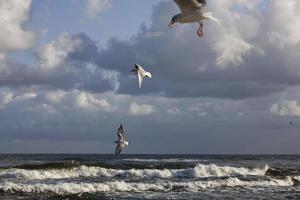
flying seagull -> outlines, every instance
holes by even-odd
[[[144,70],[140,65],[136,64],[135,63],[134,69],[131,70],[131,72],[133,72],[137,74],[139,83],[139,88],[141,88],[143,79],[144,77],[151,78],[152,78],[152,77],[151,73]]]
[[[179,7],[181,11],[181,13],[173,16],[169,25],[168,25],[171,30],[175,23],[191,23],[196,22],[200,25],[197,32],[198,36],[201,37],[205,34],[203,29],[204,25],[203,21],[207,19],[210,20],[214,21],[220,25],[220,21],[216,18],[215,18],[211,12],[209,12],[205,11],[206,5],[206,0],[174,0],[175,2]]]
[[[118,134],[118,140],[114,141],[113,143],[117,144],[116,148],[115,149],[115,154],[118,155],[121,153],[122,149],[126,146],[130,146],[130,142],[126,141],[124,134],[124,129],[123,131],[122,123],[118,129],[117,136]]]

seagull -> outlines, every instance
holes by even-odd
[[[121,153],[122,149],[126,146],[130,146],[130,142],[126,141],[124,134],[123,128],[122,125],[122,123],[118,129],[117,136],[118,134],[118,140],[114,141],[113,143],[117,144],[116,148],[115,149],[115,154],[118,155]]]
[[[215,18],[211,12],[207,12],[205,11],[206,5],[206,0],[174,0],[175,2],[179,7],[181,11],[181,13],[173,16],[169,25],[168,26],[171,30],[175,24],[176,23],[189,23],[198,22],[200,26],[197,31],[198,36],[201,37],[205,34],[203,29],[204,25],[203,20],[209,19],[210,20],[214,21],[220,25],[220,21],[216,18]]]
[[[144,77],[151,78],[152,78],[152,77],[151,73],[144,70],[140,65],[136,64],[135,63],[134,69],[131,70],[131,72],[135,72],[137,74],[139,83],[139,88],[141,88],[143,79]]]

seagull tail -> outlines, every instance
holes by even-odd
[[[214,15],[210,12],[204,12],[203,15],[204,18],[211,20],[215,22],[219,25],[221,25],[221,24],[220,20],[213,16]]]

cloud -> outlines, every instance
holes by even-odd
[[[94,96],[94,95],[83,92],[80,92],[76,97],[75,104],[80,108],[87,110],[100,110],[110,111],[112,110],[112,106],[110,105],[106,99],[99,99]]]
[[[109,40],[107,48],[100,51],[93,51],[92,55],[97,55],[95,61],[96,65],[119,72],[121,76],[119,80],[120,85],[118,93],[135,95],[140,94],[144,95],[153,93],[170,97],[182,98],[187,97],[211,97],[231,99],[243,99],[264,96],[285,90],[300,83],[300,78],[297,67],[300,62],[300,46],[296,39],[281,48],[275,43],[270,43],[270,35],[275,32],[279,34],[283,29],[286,34],[293,34],[293,30],[286,26],[286,23],[277,18],[273,8],[277,1],[268,1],[265,6],[262,0],[252,1],[246,0],[242,2],[233,0],[231,1],[213,1],[208,6],[222,21],[222,26],[220,27],[211,22],[205,22],[206,35],[200,39],[195,35],[195,25],[178,25],[171,31],[166,27],[172,15],[177,12],[174,2],[162,2],[153,8],[152,22],[149,26],[141,25],[140,31],[128,41],[123,41],[116,39]],[[143,91],[136,89],[132,80],[128,78],[128,69],[135,63],[140,63],[153,73],[154,77],[149,84],[144,85]],[[269,24],[282,24],[282,30],[277,29]],[[297,1],[292,0],[294,9],[298,5]],[[293,17],[297,18],[298,13],[292,13]],[[292,14],[283,12],[286,17]],[[292,50],[293,54],[286,54]]]
[[[275,33],[283,36],[284,34],[291,35],[299,26],[295,25],[295,30],[286,25],[272,11],[276,11],[277,0],[265,2],[261,0],[252,1],[248,0],[240,1],[233,0],[229,1],[211,1],[208,6],[222,21],[222,27],[210,22],[205,23],[206,36],[200,39],[195,34],[195,25],[179,25],[171,31],[166,27],[170,19],[178,10],[173,2],[162,2],[154,6],[150,26],[141,25],[139,32],[129,40],[110,39],[106,48],[99,48],[96,41],[92,40],[89,36],[83,33],[72,35],[63,33],[56,39],[40,47],[36,52],[36,60],[37,66],[31,66],[13,61],[5,57],[1,58],[0,79],[1,84],[7,86],[18,85],[16,86],[33,85],[46,86],[52,89],[69,90],[75,89],[96,92],[114,91],[119,94],[140,95],[154,94],[162,96],[179,98],[192,97],[210,97],[230,99],[244,99],[264,96],[283,91],[292,86],[300,84],[299,66],[300,62],[300,45],[296,37],[278,49],[278,44],[271,42],[271,35]],[[129,71],[134,63],[139,63],[153,73],[153,78],[140,91],[136,86],[136,82],[131,79]],[[292,0],[287,4],[290,10],[296,9],[299,4],[296,0]],[[287,19],[292,16],[297,17],[297,12],[288,13],[284,12],[282,14]],[[282,29],[276,29],[275,24],[282,24]],[[289,55],[285,52],[294,52]]]
[[[130,106],[129,110],[129,114],[134,115],[149,115],[155,112],[155,109],[153,105],[143,104],[140,105],[136,103],[132,103]]]
[[[6,104],[10,103],[13,99],[13,93],[9,91],[5,90],[6,91],[1,91],[0,96],[0,108],[3,108]]]
[[[181,114],[181,110],[179,108],[175,107],[169,109],[166,111],[170,114],[174,115]]]
[[[104,68],[95,65],[93,59],[96,58],[85,54],[90,52],[93,48],[98,49],[94,42],[93,42],[83,34],[73,35],[63,33],[58,36],[57,39],[43,45],[38,50],[34,50],[34,59],[31,65],[20,63],[8,57],[0,58],[0,86],[21,87],[29,87],[33,86],[42,87],[50,89],[71,90],[75,89],[93,91],[97,92],[114,91],[119,88],[119,72]]]
[[[299,19],[300,15],[298,11],[300,7],[300,2],[296,0],[285,1],[275,0],[271,2],[267,2],[267,6],[266,15],[269,19],[269,24],[265,24],[269,27],[269,32],[267,33],[269,37],[269,41],[271,45],[275,45],[279,48],[284,48],[289,46],[293,46],[300,42],[300,27],[297,19]]]
[[[218,42],[214,48],[218,55],[216,61],[216,65],[222,67],[227,67],[231,65],[236,66],[237,66],[243,63],[244,61],[243,57],[248,53],[249,53],[252,47],[249,43],[245,42],[240,36],[236,36],[233,34],[239,34],[237,33],[233,33],[225,36],[225,38],[222,38],[222,41]]]
[[[0,53],[4,53],[8,51],[15,50],[19,50],[26,49],[30,47],[34,44],[35,38],[35,33],[31,32],[24,29],[24,23],[27,21],[30,8],[31,0],[24,0],[20,1],[16,0],[12,0],[8,1],[4,0],[0,0],[0,22],[1,26],[0,33]]]
[[[271,114],[279,116],[285,116],[296,117],[300,117],[300,106],[297,101],[293,100],[286,100],[280,103],[276,103],[271,106],[270,110]]]
[[[94,18],[102,11],[106,9],[107,9],[111,8],[112,4],[111,0],[87,0],[87,1],[84,13],[86,19],[90,19]]]
[[[58,38],[58,39],[42,46],[42,48],[38,51],[37,55],[39,59],[40,63],[39,64],[42,70],[52,69],[56,67],[60,67],[64,65],[69,54],[73,52],[74,50],[80,46],[81,41],[79,38],[73,37],[66,33],[62,33]]]

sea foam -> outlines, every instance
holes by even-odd
[[[114,169],[110,169],[99,167],[92,167],[84,166],[76,167],[69,169],[49,169],[37,170],[15,169],[10,169],[0,170],[0,178],[13,178],[31,180],[56,179],[61,179],[83,177],[113,177],[136,178],[190,178],[213,177],[219,177],[242,176],[253,175],[260,176],[264,176],[266,172],[269,168],[267,165],[260,168],[253,168],[253,169],[241,167],[221,166],[216,165],[212,164],[208,165],[197,164],[194,168],[180,169],[134,169],[126,170]]]
[[[237,178],[228,178],[224,180],[204,181],[176,182],[166,181],[153,184],[153,183],[132,182],[128,183],[124,181],[118,181],[99,183],[81,183],[63,182],[59,182],[55,184],[37,183],[25,183],[5,182],[0,184],[0,190],[4,192],[13,192],[36,193],[52,193],[60,195],[73,194],[91,193],[104,192],[143,192],[147,191],[168,192],[184,191],[191,192],[196,192],[202,189],[209,189],[223,187],[274,187],[278,186],[283,187],[292,186],[293,182],[289,176],[285,179],[281,180],[274,179],[259,181],[243,181]]]

